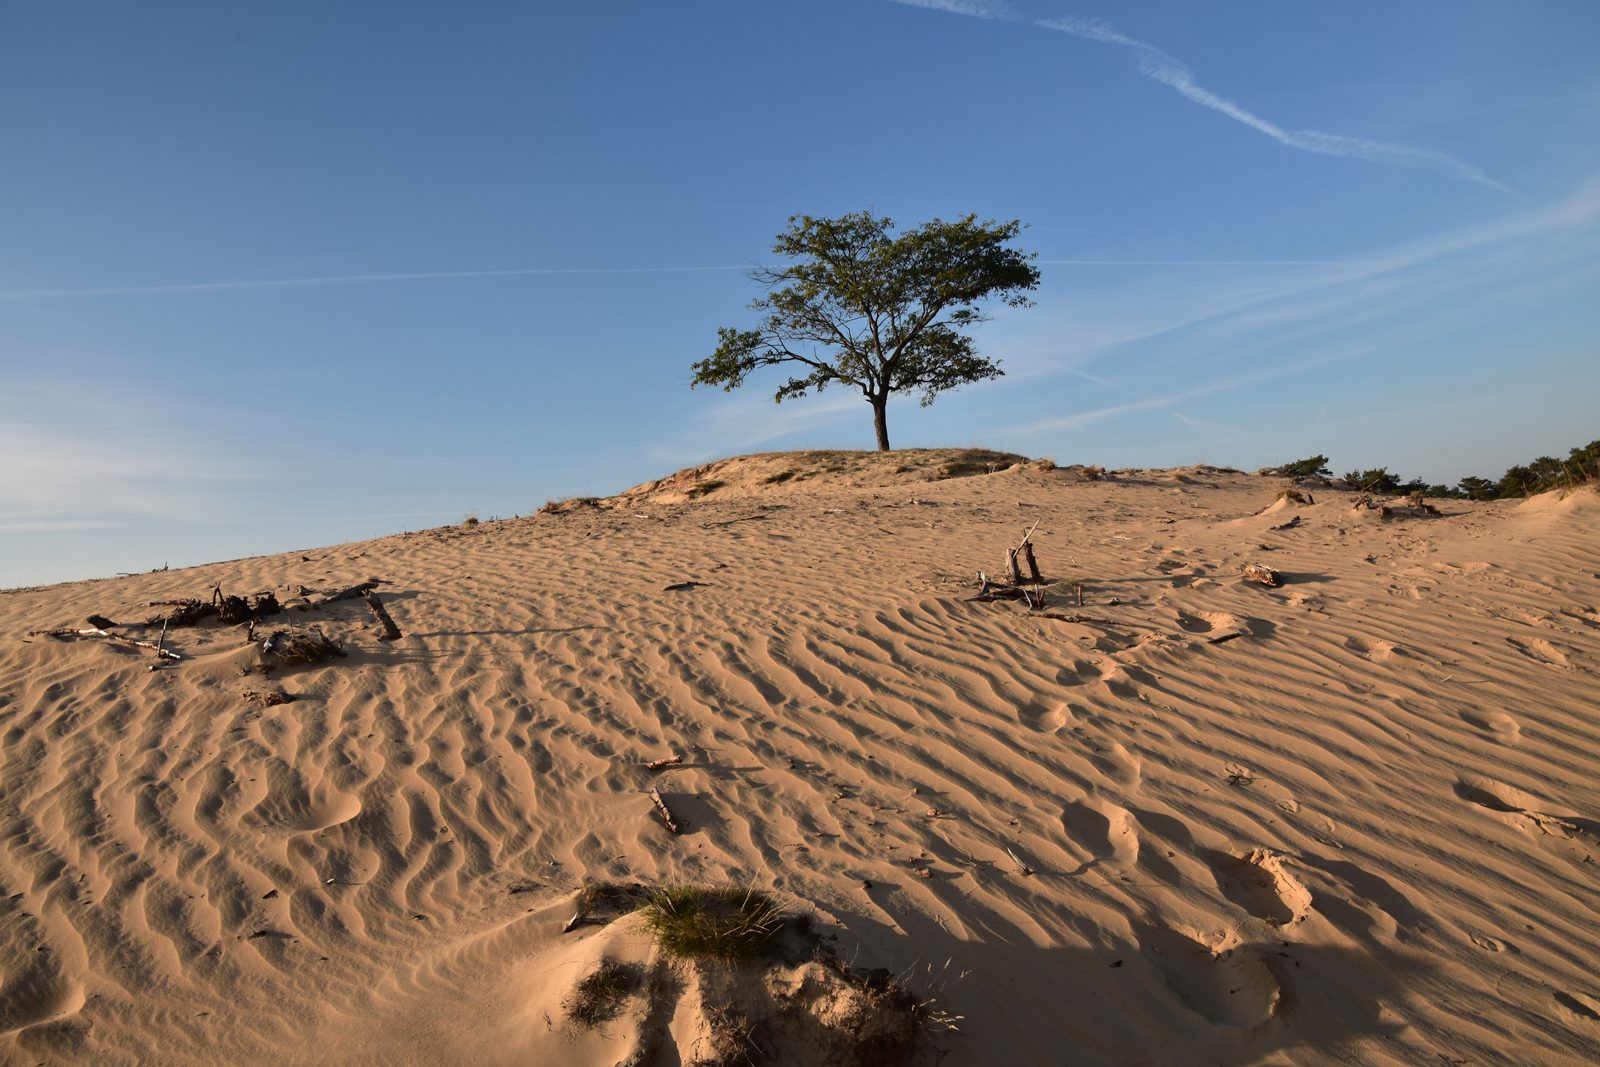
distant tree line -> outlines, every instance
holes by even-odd
[[[1429,497],[1487,500],[1524,497],[1558,488],[1569,488],[1600,480],[1600,439],[1572,449],[1565,460],[1544,455],[1526,464],[1510,467],[1497,481],[1475,476],[1463,477],[1454,487],[1428,483],[1420,479],[1404,480],[1384,467],[1346,472],[1341,479],[1351,487],[1368,492],[1403,495],[1419,493]],[[1332,477],[1326,456],[1318,455],[1270,469],[1272,473],[1290,477]]]

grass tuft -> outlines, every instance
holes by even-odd
[[[768,943],[782,922],[782,912],[772,899],[753,889],[678,886],[666,888],[652,895],[644,908],[645,923],[655,936],[658,946],[669,955],[684,957],[715,957],[729,959],[746,959],[756,956]]]
[[[607,959],[601,961],[600,966],[578,984],[564,1005],[568,1017],[591,1029],[616,1017],[628,996],[636,986],[640,975],[639,966]]]

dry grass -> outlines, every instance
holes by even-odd
[[[593,1028],[616,1017],[630,994],[637,987],[641,972],[638,965],[604,959],[595,971],[580,981],[563,1006],[568,1017],[587,1028]]]

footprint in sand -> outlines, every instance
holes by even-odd
[[[1384,662],[1391,658],[1397,647],[1392,643],[1380,640],[1371,640],[1359,637],[1351,637],[1344,642],[1344,647],[1348,650],[1376,662]]]
[[[1017,706],[1018,720],[1030,729],[1040,732],[1057,732],[1068,724],[1076,721],[1076,715],[1072,706],[1068,704],[1051,705],[1038,702],[1032,702]]]
[[[1219,888],[1228,899],[1254,916],[1275,925],[1285,925],[1304,919],[1311,907],[1311,894],[1300,881],[1285,869],[1282,858],[1265,849],[1255,849],[1241,857],[1214,850],[1207,856]]]
[[[1250,951],[1229,947],[1215,951],[1181,932],[1164,927],[1150,926],[1138,932],[1143,958],[1157,969],[1169,987],[1186,1006],[1213,1024],[1248,1029],[1265,1024],[1278,1013],[1283,991],[1267,963]]]
[[[1082,802],[1071,802],[1066,805],[1062,817],[1063,827],[1069,840],[1092,857],[1086,867],[1103,860],[1132,864],[1138,859],[1139,842],[1130,813],[1117,805],[1103,805],[1104,809]]]
[[[1523,791],[1493,780],[1474,776],[1459,778],[1453,789],[1457,796],[1491,811],[1507,816],[1509,823],[1525,830],[1536,829],[1545,834],[1566,838],[1592,837],[1600,835],[1600,824],[1592,820],[1569,816],[1558,816],[1542,812],[1533,807],[1538,801]]]
[[[1111,741],[1104,744],[1097,754],[1091,755],[1091,761],[1098,770],[1113,782],[1126,788],[1131,788],[1140,784],[1142,776],[1142,761],[1117,742]]]
[[[1537,637],[1515,638],[1508,637],[1507,641],[1520,653],[1530,659],[1556,667],[1568,667],[1568,660],[1566,655],[1548,641]]]
[[[1503,742],[1515,745],[1520,739],[1520,726],[1517,720],[1505,712],[1480,712],[1465,711],[1458,713],[1465,722]]]
[[[1559,992],[1554,995],[1556,1001],[1579,1018],[1589,1022],[1600,1021],[1600,1000],[1594,996],[1580,992],[1576,993]]]

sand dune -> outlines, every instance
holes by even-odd
[[[751,883],[809,910],[846,960],[895,972],[964,1019],[923,1050],[947,1064],[1591,1063],[1600,1060],[1600,777],[1600,501],[1593,492],[1484,504],[1448,501],[1439,519],[1387,519],[1326,488],[1309,504],[1276,501],[1281,480],[1207,469],[1121,472],[1105,481],[1027,466],[936,480],[937,462],[889,477],[766,479],[794,464],[764,456],[759,466],[647,487],[598,506],[177,571],[0,594],[0,1053],[4,1063],[620,1063],[630,1052],[628,1026],[579,1034],[555,1010],[577,975],[606,952],[648,952],[624,926],[559,931],[585,881]],[[204,624],[167,635],[183,662],[156,670],[142,650],[26,635],[99,614],[140,621],[150,601],[225,591],[332,590],[372,577],[405,637],[384,643],[359,599],[280,617],[347,642],[349,658],[261,675],[240,628]],[[1005,549],[1032,525],[1054,619],[1009,602],[971,602],[976,572],[1001,573]],[[687,826],[667,835],[645,793],[655,784]],[[1276,590],[1239,580],[1247,560],[1281,572]],[[275,687],[295,698],[269,707],[245,694]],[[676,751],[684,763],[653,774],[642,763]]]

